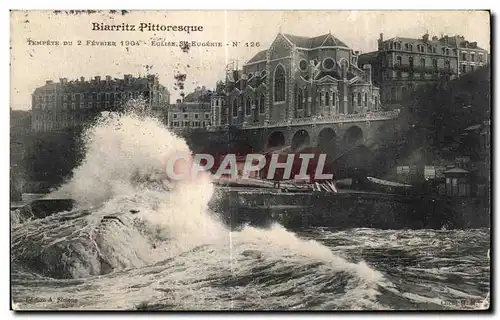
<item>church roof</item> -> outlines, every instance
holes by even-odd
[[[250,59],[247,63],[250,63],[265,60],[266,58],[267,49],[265,50],[263,50],[257,53],[254,57]]]
[[[337,46],[348,47],[345,43],[335,37],[330,33],[322,35],[316,37],[308,38],[310,37],[297,36],[289,34],[283,34],[288,40],[294,44],[299,47],[306,48],[314,48],[319,47],[324,45],[327,46]]]

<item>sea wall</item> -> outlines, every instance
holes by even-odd
[[[250,224],[264,226],[276,221],[289,228],[296,228],[318,226],[344,229],[348,228],[415,229],[428,228],[432,229],[451,228],[476,228],[489,227],[490,220],[488,204],[482,199],[457,199],[433,197],[403,196],[396,196],[388,194],[362,193],[342,193],[338,194],[316,193],[302,193],[268,192],[228,191],[218,199],[214,206],[228,224],[236,228],[244,224]]]

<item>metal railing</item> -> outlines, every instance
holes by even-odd
[[[318,124],[341,123],[365,121],[378,121],[396,119],[399,115],[401,110],[397,109],[392,111],[370,112],[358,114],[342,114],[330,116],[318,116],[306,118],[296,118],[286,121],[277,121],[263,124],[257,123],[247,123],[231,125],[217,126],[212,126],[208,128],[211,131],[216,131],[225,130],[231,127],[239,129],[254,129],[265,128],[282,127],[306,125]]]

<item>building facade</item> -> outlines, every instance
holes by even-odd
[[[297,118],[322,118],[345,114],[359,114],[379,110],[381,106],[378,88],[372,84],[371,68],[368,64],[362,69],[358,67],[358,52],[353,50],[330,33],[311,38],[279,33],[269,48],[259,52],[240,69],[229,67],[224,90],[216,90],[212,96],[212,108],[213,124],[216,126],[253,124],[258,125],[287,122]]]
[[[32,95],[32,130],[40,132],[49,131],[55,131],[82,125],[91,120],[102,111],[115,111],[120,110],[123,104],[129,99],[142,97],[153,111],[157,113],[167,109],[170,101],[170,92],[160,83],[157,75],[149,75],[145,77],[135,77],[126,74],[123,79],[112,78],[107,75],[103,80],[99,75],[88,81],[82,77],[78,80],[70,81],[66,78],[61,78],[59,82],[47,81],[45,85],[36,89]]]
[[[193,129],[206,128],[210,126],[212,122],[211,109],[210,102],[182,102],[178,101],[175,105],[171,105],[168,110],[167,121],[169,127],[175,130]]]
[[[359,62],[360,66],[369,65],[373,67],[372,79],[374,84],[380,87],[380,92],[382,103],[388,106],[392,104],[398,105],[410,94],[423,84],[434,82],[441,78],[451,79],[472,71],[488,63],[488,52],[477,46],[477,42],[469,42],[462,36],[454,36],[430,37],[427,33],[420,39],[396,37],[386,40],[380,34],[377,51],[360,55]]]

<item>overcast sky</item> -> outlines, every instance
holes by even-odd
[[[279,32],[312,37],[330,32],[353,49],[367,52],[376,50],[379,33],[383,33],[386,39],[396,36],[409,37],[420,37],[426,32],[433,36],[461,34],[469,41],[476,41],[480,47],[490,50],[490,24],[488,11],[284,11],[135,11],[125,14],[111,14],[107,11],[90,14],[69,15],[64,13],[56,14],[49,11],[18,11],[11,14],[11,107],[15,109],[31,109],[31,92],[49,80],[58,81],[62,76],[73,80],[83,76],[87,78],[99,76],[123,77],[123,74],[144,75],[148,73],[147,65],[153,67],[148,71],[160,75],[160,81],[172,94],[172,103],[179,95],[179,91],[174,90],[174,75],[178,72],[187,74],[185,93],[189,92],[198,86],[214,87],[217,80],[224,78],[225,66],[230,59],[238,59],[240,66],[259,51],[267,48]],[[146,32],[132,31],[128,32],[92,31],[92,22],[111,24],[133,23],[138,26],[141,22],[154,24],[203,26],[203,31],[189,34],[182,32]],[[191,48],[187,53],[176,47],[153,47],[146,45],[123,47],[118,44],[123,40],[143,40],[149,43],[151,38],[163,38],[168,41],[210,41],[228,43],[239,40],[240,46],[206,47]],[[26,39],[42,40],[73,41],[73,46],[29,46]],[[85,45],[87,40],[116,41],[117,47],[94,47]],[[261,47],[246,47],[244,42],[259,42]],[[82,46],[77,45],[78,40],[82,40]]]

